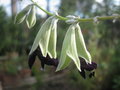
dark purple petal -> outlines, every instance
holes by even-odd
[[[57,59],[53,59],[53,63],[54,61],[53,66],[57,67],[59,62],[59,60]]]
[[[30,56],[29,54],[28,60],[28,64],[30,69],[31,69],[35,61],[36,55],[36,53],[34,51]]]
[[[86,79],[86,75],[84,70],[80,71],[82,72],[79,71],[80,75],[85,79]]]
[[[43,56],[39,47],[30,55],[29,54],[29,59],[28,64],[30,69],[31,69],[35,61],[36,56],[38,56],[38,57],[41,62],[41,66],[43,70],[45,65],[45,64],[51,66],[57,67],[58,63],[58,59],[54,59],[49,57],[48,55],[45,57]]]
[[[44,71],[44,69],[45,63],[41,61],[41,66]],[[39,60],[40,60],[40,59],[39,58]]]
[[[51,66],[53,66],[57,67],[58,63],[58,59],[50,58],[48,54],[46,57],[43,56],[39,48],[37,48],[36,52],[38,57],[41,62],[41,65],[44,70],[44,64]]]
[[[87,65],[82,68],[86,69],[84,70],[91,71],[97,68],[97,64],[93,62],[91,64],[87,63],[89,64],[85,64]]]
[[[91,78],[95,76],[95,72],[91,72],[89,75],[89,78]]]
[[[93,61],[90,65],[89,63],[87,64],[83,58],[80,58],[81,65],[81,69],[84,69],[88,71],[91,71],[97,68],[97,64],[94,62]]]
[[[97,68],[97,64],[94,62],[93,61],[90,65],[89,63],[87,64],[83,58],[80,58],[81,68],[81,72],[79,72],[81,76],[85,79],[86,78],[85,69],[87,71],[91,71]],[[95,74],[95,72],[90,72],[89,77],[90,78],[94,76]]]

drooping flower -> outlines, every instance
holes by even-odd
[[[82,34],[81,29],[78,22],[76,21],[75,17],[69,16],[70,20],[68,19],[67,23],[70,23],[71,24],[70,27],[69,27],[64,39],[62,47],[62,49],[59,63],[56,71],[62,70],[63,69],[67,67],[71,61],[72,59],[75,64],[78,70],[81,71],[81,64],[79,58],[80,57],[84,58],[86,62],[87,63],[91,64],[91,56],[86,47],[84,39]]]
[[[48,56],[47,55],[47,53],[50,57],[51,58],[56,58],[57,57],[56,50],[57,35],[57,25],[58,19],[54,16],[50,16],[52,17],[49,17],[41,27],[36,37],[32,46],[32,48],[29,54],[30,55],[36,50],[39,45],[41,52],[44,57]]]
[[[59,63],[56,71],[58,71],[62,69],[63,69],[68,66],[71,60],[73,60],[75,63],[79,71],[80,70],[81,72],[80,67],[80,62],[78,56],[76,44],[75,33],[75,29],[74,25],[71,25],[68,30],[65,37],[63,42],[61,54]]]

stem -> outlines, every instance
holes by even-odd
[[[119,18],[120,20],[120,15],[115,16],[117,15],[113,16],[101,16],[97,17],[97,20],[100,21],[106,20],[117,19]],[[55,15],[51,13],[39,6],[38,3],[34,2],[34,0],[31,0],[36,7],[37,7],[47,14],[51,16]],[[85,18],[83,19],[81,18],[76,20],[78,20],[78,22],[87,22],[94,21],[94,18]],[[55,16],[60,20],[62,20],[65,21],[69,19],[65,17],[58,15],[60,16]]]

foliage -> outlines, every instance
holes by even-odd
[[[13,51],[19,49],[18,47],[22,47],[22,44],[20,43],[22,43],[24,39],[22,38],[24,38],[23,34],[23,30],[22,32],[23,28],[19,25],[18,27],[18,25],[14,25],[12,18],[9,18],[6,14],[2,7],[0,7],[0,19],[1,17],[0,22],[0,28],[1,26],[0,33],[0,41],[2,41],[2,43],[0,45],[0,52],[1,50],[0,54],[3,54],[7,51]]]
[[[74,15],[72,14],[75,13],[76,7],[76,2],[77,0],[72,1],[74,0],[61,0],[61,5],[59,9],[60,9],[60,14],[64,16],[70,15]],[[69,10],[66,9],[68,9],[69,7]],[[72,7],[70,7],[70,6],[71,6]]]

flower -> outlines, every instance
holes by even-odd
[[[48,54],[46,57],[43,56],[41,52],[39,46],[34,52],[29,55],[28,62],[29,68],[31,69],[35,61],[37,55],[40,61],[41,61],[41,66],[43,70],[45,65],[45,64],[51,66],[57,67],[58,63],[58,59],[50,58]]]
[[[97,64],[95,62],[91,62],[91,65],[90,63],[86,63],[84,59],[82,58],[80,58],[81,68],[81,73],[79,70],[79,72],[83,78],[86,78],[86,74],[85,71],[90,71],[89,77],[91,78],[92,77],[96,74],[95,73],[93,70],[97,68]]]
[[[57,24],[58,20],[59,19],[55,18],[55,16],[50,16],[52,17],[49,17],[41,27],[37,35],[36,36],[36,37],[33,44],[30,52],[29,55],[31,55],[37,48],[39,46],[42,54],[45,58],[47,55],[47,54],[52,58],[56,58],[57,57],[56,50],[57,36]]]
[[[61,70],[67,67],[71,61],[72,59],[75,64],[78,70],[81,71],[81,64],[79,58],[80,57],[84,58],[86,63],[90,63],[91,65],[91,56],[86,47],[84,39],[82,34],[81,29],[79,25],[79,23],[75,22],[76,23],[72,22],[74,23],[70,25],[67,32],[66,33],[63,43],[62,48],[60,59],[60,61],[56,70],[57,71]]]

